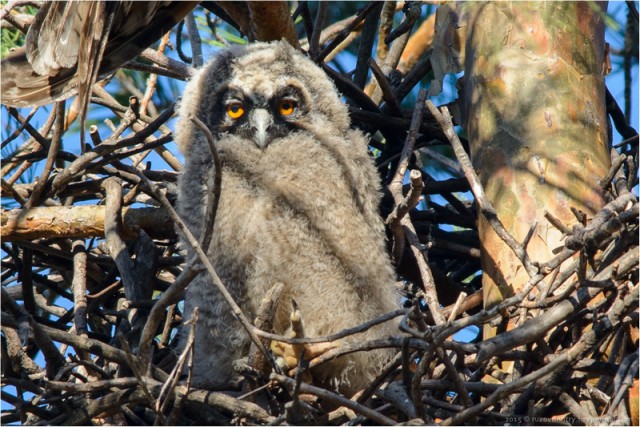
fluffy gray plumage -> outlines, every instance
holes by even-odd
[[[176,140],[185,155],[185,170],[179,182],[178,209],[195,236],[202,234],[206,205],[212,183],[212,160],[205,137],[188,119],[189,114],[197,115],[213,132],[222,163],[222,188],[212,241],[208,254],[218,274],[248,318],[253,319],[266,292],[276,283],[284,283],[284,290],[274,318],[274,333],[285,334],[290,325],[291,299],[295,299],[304,318],[306,336],[328,335],[359,324],[397,308],[397,299],[393,290],[393,271],[385,249],[383,225],[377,211],[380,198],[379,180],[363,133],[351,129],[347,110],[331,81],[312,61],[282,41],[235,47],[220,53],[194,77],[186,87],[180,109],[181,119],[176,128]],[[200,307],[195,346],[194,381],[200,387],[219,388],[234,377],[232,361],[247,355],[250,340],[204,272],[187,288],[184,319],[189,319],[194,307]],[[365,386],[392,354],[391,349],[350,354],[315,368],[312,373],[314,383],[349,394]],[[364,340],[393,335],[397,325],[387,323],[349,340]]]

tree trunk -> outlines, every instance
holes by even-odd
[[[500,2],[480,3],[470,2],[465,7],[467,30],[463,100],[463,117],[470,141],[471,157],[488,197],[508,231],[521,243],[533,225],[537,224],[527,248],[531,260],[542,262],[552,258],[554,249],[562,245],[563,234],[544,217],[546,211],[570,228],[578,221],[570,208],[576,208],[590,217],[603,206],[600,182],[610,167],[603,72],[604,48],[604,16],[607,7],[589,2]],[[495,233],[484,217],[480,216],[478,225],[482,246],[484,307],[490,307],[521,289],[529,277],[516,256]],[[485,328],[485,338],[495,335],[495,328]]]

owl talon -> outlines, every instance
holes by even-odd
[[[297,367],[301,365],[301,360],[306,367],[307,362],[338,346],[336,343],[291,344],[273,340],[270,347],[275,356],[276,362],[280,368],[291,376],[295,376]],[[290,338],[304,338],[304,323],[302,318],[302,314],[296,302],[292,298],[292,303],[293,309],[290,317],[291,325],[291,330],[289,334]],[[303,374],[303,381],[308,382],[312,381],[311,375],[308,371]]]

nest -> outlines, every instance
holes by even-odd
[[[400,316],[399,333],[381,340],[336,346],[286,373],[269,364],[269,332],[251,324],[244,325],[257,340],[250,360],[237,362],[245,381],[232,392],[193,389],[188,374],[192,343],[179,353],[174,346],[185,288],[196,273],[209,274],[206,260],[188,265],[177,245],[178,218],[173,211],[176,180],[182,164],[165,146],[173,140],[167,125],[175,106],[168,102],[160,111],[146,115],[148,96],[132,97],[126,106],[104,90],[94,90],[89,103],[107,108],[114,122],[107,137],[94,124],[88,131],[94,146],[76,155],[59,144],[71,120],[63,102],[57,103],[44,127],[35,130],[15,108],[8,108],[16,126],[30,137],[3,161],[3,175],[16,171],[2,183],[3,197],[11,197],[18,206],[2,210],[2,376],[3,424],[220,424],[512,424],[606,424],[629,421],[637,409],[637,389],[631,385],[638,376],[638,199],[629,189],[636,186],[637,134],[612,151],[612,168],[601,184],[606,193],[606,205],[593,217],[571,229],[549,216],[566,237],[554,258],[544,261],[528,258],[525,244],[516,242],[499,221],[490,224],[515,253],[530,277],[525,287],[490,309],[482,309],[480,246],[476,221],[478,214],[495,219],[495,212],[484,194],[448,112],[426,101],[426,91],[420,90],[412,110],[401,110],[400,103],[430,70],[428,58],[412,63],[397,83],[373,62],[359,61],[358,76],[370,65],[387,108],[380,110],[366,93],[342,73],[326,69],[349,102],[353,125],[374,135],[371,146],[381,151],[376,159],[387,193],[381,211],[386,220],[406,307],[330,337],[278,338],[286,343],[308,345],[332,341]],[[367,388],[353,396],[343,396],[307,382],[306,369],[346,353],[394,346],[398,353]],[[309,51],[323,58],[340,48],[371,10],[371,5],[328,30],[328,40],[310,37]],[[425,153],[445,168],[461,172],[456,178],[439,180],[429,177],[417,153]],[[158,61],[152,67],[134,66],[181,78],[190,75],[189,65]],[[459,332],[513,324],[489,340],[457,339]],[[46,163],[40,180],[19,184],[17,179],[35,162]],[[630,131],[613,99],[608,111],[621,133]],[[430,200],[426,208],[417,208],[421,198],[442,195],[447,205]],[[434,150],[440,146],[453,147],[453,158],[446,158]],[[151,151],[159,155],[158,165],[141,163]],[[404,21],[392,35],[395,39],[411,29]],[[158,80],[150,78],[145,89],[153,94]],[[309,27],[309,10],[302,7],[298,12]],[[410,20],[416,11],[406,7],[404,20]],[[410,182],[403,184],[402,178],[409,169]],[[460,195],[473,188],[471,199]],[[207,19],[216,36],[216,22]]]

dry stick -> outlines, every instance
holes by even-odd
[[[194,347],[195,333],[194,337],[188,339],[187,345],[190,349],[187,360],[187,368],[188,374],[185,386],[185,392],[177,391],[176,396],[172,411],[167,420],[167,425],[177,425],[176,421],[181,412],[186,400],[186,397],[191,388],[193,373],[193,363]]]
[[[376,390],[393,371],[395,371],[402,362],[403,357],[403,353],[399,353],[391,360],[387,364],[381,371],[373,381],[369,383],[356,399],[357,402],[363,404],[371,397]]]
[[[446,426],[453,425],[460,425],[471,417],[476,416],[508,395],[545,376],[555,371],[559,368],[567,363],[573,363],[578,361],[576,358],[588,347],[589,343],[595,341],[595,332],[592,330],[587,332],[579,342],[540,369],[529,374],[515,381],[506,384],[500,387],[483,401],[476,405],[463,411],[456,415],[443,421],[442,425]]]
[[[196,68],[200,68],[203,64],[202,44],[200,36],[197,27],[193,12],[190,12],[185,18],[185,20],[189,36],[191,49],[192,53],[192,66]]]
[[[404,414],[409,419],[416,423],[418,417],[415,406],[408,395],[405,386],[400,382],[395,381],[388,384],[384,389],[380,390],[377,394],[392,405],[397,410]],[[425,425],[424,421],[420,419],[422,425]],[[430,425],[433,421],[428,420]]]
[[[391,44],[394,40],[402,35],[410,32],[413,26],[421,14],[421,8],[420,4],[413,2],[405,3],[403,7],[403,12],[405,16],[402,22],[386,37],[385,42],[387,44]]]
[[[587,426],[597,426],[602,424],[597,419],[584,409],[583,409],[581,405],[567,393],[563,391],[556,398],[564,405],[566,409],[570,411],[572,415],[582,422]]]
[[[448,323],[452,322],[457,316],[459,312],[461,306],[467,297],[467,293],[465,292],[461,292],[458,296],[458,297],[454,305],[451,309],[449,316],[447,320]]]
[[[153,49],[147,48],[140,54],[140,58],[148,60],[168,70],[176,75],[179,75],[182,80],[192,77],[197,73],[196,69],[176,60],[172,59],[161,53]]]
[[[36,306],[33,285],[33,273],[32,269],[33,263],[33,251],[29,248],[23,248],[22,253],[21,273],[22,279],[21,287],[22,289],[22,298],[25,310],[30,313],[36,313]],[[19,248],[14,246],[13,249],[15,250],[16,258],[19,258]]]
[[[444,350],[440,347],[436,347],[436,353],[439,359],[443,362],[451,380],[452,380],[458,392],[458,395],[461,396],[463,402],[465,407],[471,407],[473,404],[469,396],[469,393],[457,370]]]
[[[77,350],[86,351],[96,355],[123,365],[129,362],[126,353],[122,350],[116,348],[98,340],[81,336],[41,324],[36,325],[52,340],[70,345]],[[164,380],[167,375],[162,371],[158,369],[154,369],[153,375]],[[1,289],[4,293],[4,288]]]
[[[47,183],[54,166],[59,148],[61,147],[62,137],[64,130],[65,101],[56,103],[56,121],[53,135],[44,167],[39,179],[35,186],[31,195],[25,206],[28,208],[34,207],[41,203]]]
[[[174,318],[176,303],[169,305],[166,316],[164,325],[163,330],[160,341],[160,347],[163,348],[167,346],[169,341],[170,336],[172,329],[172,325]]]
[[[401,24],[392,32],[396,34],[395,40],[391,41],[387,35],[384,41],[385,45],[392,43],[390,48],[381,67],[382,71],[387,74],[396,69],[409,40],[410,32],[413,27],[415,20],[411,21],[407,15]],[[381,87],[375,87],[371,96],[372,100],[377,104],[380,100],[382,96]],[[415,16],[415,9],[412,7],[410,14]]]
[[[521,303],[528,294],[546,275],[551,273],[576,252],[574,251],[565,249],[554,258],[541,265],[541,272],[529,280],[520,292],[513,296],[503,301],[490,309],[481,311],[472,316],[456,320],[448,325],[434,329],[435,341],[439,343],[455,333],[471,325],[480,325],[497,316],[506,309]]]
[[[165,308],[179,300],[181,293],[195,277],[203,271],[202,267],[194,265],[195,258],[193,261],[188,263],[172,285],[167,290],[163,292],[159,299],[156,301],[149,314],[140,338],[139,355],[143,369],[146,367],[151,367],[150,361],[151,361],[152,344],[155,333],[163,318]]]
[[[115,262],[121,277],[124,287],[126,299],[130,301],[136,301],[140,299],[140,291],[134,275],[134,264],[126,244],[122,238],[122,188],[116,177],[111,177],[104,181],[102,185],[106,192],[105,215],[104,221],[105,231],[105,237],[109,253]]]
[[[179,160],[164,147],[164,144],[173,140],[173,136],[170,129],[161,123],[159,129],[163,136],[157,139],[150,136],[141,141],[141,146],[132,150],[106,154],[103,159],[88,166],[88,169],[96,168],[114,162],[114,160],[125,157],[131,157],[132,167],[138,167],[139,163],[147,157],[152,149],[170,166],[177,171],[182,170],[182,165]],[[104,104],[113,110],[118,117],[125,118],[127,113],[128,108],[121,105],[106,91],[102,87],[96,86],[93,92],[101,97],[98,104]],[[150,117],[144,116],[139,110],[136,114],[136,119],[130,124],[135,132],[142,132],[146,128],[139,122],[153,123],[154,119]],[[158,76],[152,73],[143,98],[143,102],[140,102],[140,110],[147,106],[144,101],[149,102],[154,90]],[[162,42],[159,49],[163,48]],[[168,34],[164,38],[168,38]]]
[[[373,58],[369,58],[368,64],[382,92],[382,98],[386,103],[392,116],[402,117],[402,112],[401,107],[387,79],[382,70]]]
[[[195,330],[198,317],[198,308],[196,307],[193,311],[192,316],[188,321],[190,326],[186,344],[184,349],[178,360],[178,362],[163,385],[157,400],[156,401],[155,409],[157,413],[164,414],[169,402],[169,396],[173,395],[175,388],[182,373],[187,360],[192,351],[195,339]]]
[[[392,227],[401,227],[401,221],[404,216],[419,203],[424,186],[422,179],[422,173],[418,170],[411,170],[409,175],[411,183],[408,195],[403,200],[394,207],[393,211],[389,214],[384,222]]]
[[[333,39],[343,32],[346,28],[350,27],[349,35],[347,39],[354,34],[360,29],[360,24],[354,28],[350,26],[359,15],[353,15],[336,22],[324,28],[320,37],[319,45],[323,45]],[[310,17],[308,7],[307,7],[301,12],[303,20],[309,20],[309,22],[303,25],[308,26],[307,36],[310,37],[313,32],[313,23],[310,22]],[[301,40],[301,47],[304,49],[308,49],[308,40]],[[334,51],[332,55],[336,52]]]
[[[244,314],[224,285],[220,279],[210,261],[197,240],[179,216],[171,204],[140,171],[138,171],[138,176],[154,197],[166,209],[172,219],[181,231],[212,279],[214,285],[222,295],[231,308],[233,317],[239,321],[248,334],[251,339],[265,355],[273,367],[276,368],[276,363],[271,354],[263,345],[259,338],[256,334],[256,330]],[[142,361],[148,363],[148,359]]]
[[[591,287],[581,287],[568,298],[560,302],[542,315],[535,319],[531,319],[521,326],[478,344],[477,362],[482,361],[516,347],[536,340],[542,337],[552,328],[556,326],[576,311],[576,307],[583,307],[604,289]],[[614,271],[619,270],[625,263],[630,261],[634,265],[638,265],[637,253],[631,251],[622,256],[616,263],[608,266],[591,279],[595,281],[602,280],[611,277]]]
[[[329,54],[349,36],[351,32],[355,30],[376,6],[375,2],[371,2],[363,9],[359,13],[320,53],[316,56],[310,55],[318,63],[324,60]],[[314,35],[316,31],[314,27]]]
[[[199,273],[202,270],[194,268],[193,261],[190,261],[185,269],[176,280],[176,282],[161,296],[152,309],[143,330],[140,342],[140,355],[143,365],[147,367],[150,362],[153,336],[162,318],[165,308],[171,304],[176,302],[174,300]],[[205,124],[195,116],[191,116],[190,119],[205,134],[214,163],[214,184],[209,197],[206,212],[206,219],[202,239],[199,244],[208,250],[212,237],[217,209],[220,196],[222,175],[222,165],[211,133]],[[171,206],[170,215],[176,214]],[[264,351],[264,346],[259,348]],[[155,193],[152,187],[150,190]]]
[[[121,334],[118,338],[121,345],[124,351],[127,363],[134,374],[138,382],[139,387],[141,388],[148,401],[149,405],[153,407],[156,400],[144,381],[144,380],[138,365],[131,352],[128,343]],[[165,420],[163,414],[156,410],[155,412],[161,420]]]
[[[329,402],[352,409],[355,412],[365,416],[380,425],[396,425],[395,421],[385,416],[374,410],[360,404],[354,401],[337,394],[321,388],[304,383],[300,383],[300,390],[302,393],[315,395]],[[272,373],[270,377],[272,380],[276,381],[291,390],[295,387],[295,380],[283,375]]]
[[[16,319],[24,318],[33,330],[33,337],[37,345],[42,352],[44,356],[46,364],[46,369],[47,377],[54,378],[58,372],[66,363],[65,359],[58,349],[52,341],[48,334],[45,326],[38,323],[33,318],[22,306],[19,306],[6,290],[4,286],[0,288],[3,307],[6,303]]]
[[[34,107],[21,124],[19,120],[20,125],[17,129],[13,131],[11,135],[2,141],[1,147],[3,148],[10,142],[19,136],[25,128],[26,124],[29,123],[32,118],[39,109],[41,107]],[[54,115],[56,113],[54,110]]]
[[[363,24],[357,56],[355,70],[353,76],[353,83],[361,89],[364,89],[366,83],[368,72],[367,61],[373,59],[370,57],[375,40],[375,35],[380,17],[380,12],[384,4],[378,2],[370,15],[368,15]]]
[[[176,392],[186,396],[186,405],[191,407],[191,411],[198,410],[201,408],[201,404],[205,404],[214,408],[215,410],[233,414],[238,417],[248,418],[250,420],[254,420],[263,424],[275,420],[266,411],[256,404],[239,400],[236,398],[220,392],[214,392],[207,390],[190,390],[188,394],[185,386],[178,385]],[[158,394],[162,384],[150,378],[145,377],[145,381],[154,394]]]
[[[354,327],[344,329],[341,331],[331,335],[326,336],[302,338],[292,338],[285,336],[268,333],[254,328],[255,333],[260,336],[273,340],[280,341],[289,344],[300,344],[321,343],[335,341],[357,333],[362,333],[377,325],[388,321],[394,318],[405,314],[407,309],[398,309],[375,318]]]
[[[471,186],[471,190],[482,213],[489,222],[496,234],[508,245],[525,268],[530,277],[535,276],[538,272],[538,268],[534,266],[524,248],[506,229],[498,217],[495,210],[487,198],[483,188],[477,175],[474,170],[470,160],[461,143],[454,129],[451,117],[447,107],[443,106],[439,111],[431,101],[427,101],[427,106],[447,137],[461,166],[465,175]]]
[[[627,192],[611,202],[598,212],[586,227],[578,224],[574,225],[573,230],[573,234],[566,239],[565,246],[574,250],[578,250],[603,241],[621,228],[625,222],[629,222],[635,220],[638,214],[638,204],[635,196],[631,193]],[[629,203],[634,203],[629,209],[626,209]]]
[[[419,130],[419,125],[422,119],[422,115],[427,94],[426,90],[422,89],[419,93],[417,102],[415,106],[409,131],[398,162],[394,176],[388,186],[389,190],[393,196],[396,206],[401,206],[403,199],[402,190],[404,178],[413,149]],[[392,227],[394,239],[392,252],[396,266],[400,262],[405,246],[405,238],[399,227]]]
[[[385,1],[380,16],[380,22],[378,32],[376,56],[376,60],[382,64],[386,64],[386,59],[389,52],[389,45],[385,42],[393,24],[393,18],[396,11],[396,1]],[[365,89],[366,93],[373,98],[374,93],[380,94],[378,89],[380,81],[376,77],[376,80],[371,81],[369,85]]]
[[[102,168],[121,159],[128,158],[132,161],[132,167],[138,167],[139,163],[150,153],[151,149],[156,150],[163,147],[166,144],[173,141],[173,134],[167,134],[155,139],[147,138],[147,141],[142,142],[135,148],[105,154],[102,159],[91,163],[87,166],[86,170],[94,170]],[[163,160],[170,164],[174,170],[181,170],[181,168],[175,168],[176,164],[171,164],[169,159],[173,158],[172,154],[168,159],[167,156],[163,156]],[[141,154],[138,156],[133,156],[136,154]]]
[[[156,119],[155,123],[148,126],[142,131],[135,134],[134,136],[120,140],[117,139],[127,127],[137,119],[134,113],[130,107],[117,130],[106,140],[101,144],[90,151],[86,152],[80,156],[66,168],[53,180],[52,188],[55,193],[61,190],[79,174],[83,172],[91,162],[100,156],[114,151],[120,148],[138,143],[156,130],[173,112],[173,108],[170,108],[162,114]],[[170,114],[168,110],[171,110]]]
[[[411,397],[416,409],[418,416],[422,418],[425,412],[424,407],[423,398],[422,400],[423,394],[420,387],[420,383],[428,368],[435,353],[437,344],[435,344],[422,354],[417,366],[414,374],[411,380]]]
[[[72,243],[73,261],[73,276],[71,285],[74,298],[74,325],[77,334],[86,338],[88,337],[87,318],[87,303],[86,290],[87,268],[87,256],[85,246],[83,240],[77,240]],[[78,352],[83,359],[90,360],[89,355],[85,352]]]
[[[111,388],[119,388],[119,389],[136,387],[138,384],[138,380],[133,377],[126,377],[120,378],[106,380],[94,381],[86,383],[74,383],[58,381],[45,381],[45,387],[47,391],[65,391],[73,393],[91,393],[108,390]]]
[[[367,351],[383,348],[400,348],[406,345],[410,348],[418,349],[428,351],[433,351],[434,345],[425,341],[424,337],[418,338],[410,338],[407,344],[405,338],[393,337],[395,338],[377,339],[359,342],[348,343],[332,349],[311,360],[309,366],[311,369],[345,355],[356,352]],[[446,350],[451,350],[471,352],[475,352],[475,348],[473,344],[465,344],[449,342],[436,343]]]
[[[316,58],[320,48],[319,43],[321,34],[327,14],[328,9],[327,7],[327,3],[323,2],[319,2],[316,14],[316,18],[314,24],[314,30],[309,41],[309,55],[317,61],[320,61],[321,59]]]
[[[378,33],[378,44],[376,54],[377,60],[384,62],[388,54],[389,46],[385,41],[390,32],[393,22],[393,18],[396,11],[396,1],[385,1],[383,9],[381,12],[381,16]]]
[[[616,384],[616,393],[607,412],[607,417],[609,417],[606,424],[609,424],[609,420],[614,416],[615,411],[621,402],[628,390],[633,384],[634,377],[637,375],[638,369],[638,350],[636,352],[627,356],[621,363],[619,372],[623,371],[623,375],[622,381]]]
[[[3,193],[7,192],[14,200],[19,203],[22,208],[26,204],[26,199],[17,191],[16,191],[12,185],[8,183],[3,179],[0,180],[1,184],[2,192]],[[6,197],[6,194],[2,194],[2,197]]]
[[[34,2],[31,0],[11,0],[1,9],[0,10],[0,20],[4,19],[9,13],[12,10],[17,7],[19,7],[23,5],[33,5]]]
[[[141,115],[145,114],[153,96],[155,92],[158,78],[158,74],[151,74],[149,77],[145,91],[145,92],[140,101],[140,107],[139,114]],[[169,31],[162,38],[157,50],[160,52],[163,52],[169,42]],[[152,113],[157,113],[154,107]]]
[[[167,118],[160,123],[159,129],[163,136],[157,139],[146,142],[147,148],[152,148],[161,156],[163,160],[175,170],[182,171],[182,164],[172,153],[163,146],[162,139],[167,139],[166,143],[173,139],[171,130],[162,123],[170,118],[170,116],[165,116],[167,110],[160,115]],[[101,98],[92,98],[92,102],[104,105],[113,110],[118,117],[125,118],[128,108],[121,105],[103,88],[99,86],[94,86],[93,92]],[[132,122],[132,127],[135,132],[146,132],[144,127],[139,121],[151,124],[158,120],[160,116],[155,119],[138,113],[135,121]],[[145,154],[132,160],[134,167],[147,155]],[[127,157],[139,151],[143,151],[146,149],[138,149],[126,154]],[[103,161],[97,162],[96,166],[104,164],[109,155],[106,155]],[[168,108],[173,115],[174,104]]]
[[[27,160],[26,160],[22,162],[22,164],[17,169],[12,176],[9,177],[6,181],[8,185],[12,185],[21,177],[23,173],[31,167],[32,163],[31,161]],[[16,163],[14,163],[10,161],[8,162],[9,166]]]
[[[123,105],[118,102],[103,89],[96,85],[93,89],[94,96],[90,98],[91,103],[103,106],[108,108],[122,119],[129,108]],[[155,118],[147,115],[142,112],[139,113],[138,120],[147,124],[150,124],[154,122]],[[94,140],[94,136],[91,136],[95,146],[98,145],[102,142]],[[169,132],[171,130],[160,127],[163,133]],[[90,128],[90,133],[92,128],[96,125],[92,125]],[[95,127],[95,128],[97,132],[97,127]]]
[[[49,118],[47,122],[40,131],[37,130],[28,122],[20,115],[17,109],[13,107],[9,107],[7,110],[16,120],[24,126],[24,128],[31,137],[43,147],[49,147],[50,143],[42,134],[46,135],[55,121],[57,114],[57,110],[52,113]],[[29,145],[29,140],[21,147],[22,148]],[[21,148],[16,151],[22,151]],[[15,152],[12,157],[17,154]]]
[[[612,148],[611,151],[612,164],[607,174],[600,182],[600,188],[602,191],[606,191],[616,175],[618,171],[624,163],[627,157],[625,154],[620,155],[617,150]]]
[[[568,227],[557,218],[554,216],[549,212],[545,210],[544,217],[555,227],[564,234],[567,235],[571,234],[571,229]]]

